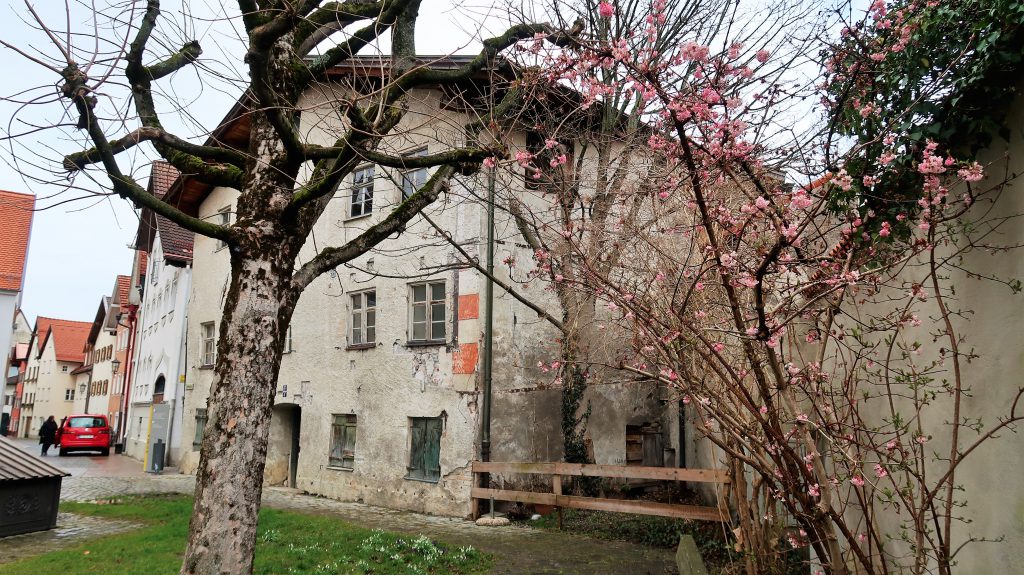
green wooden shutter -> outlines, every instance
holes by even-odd
[[[430,418],[425,420],[426,426],[425,434],[424,457],[425,478],[429,480],[435,481],[439,480],[440,474],[439,456],[440,446],[440,441],[442,430],[442,422],[441,418]]]
[[[409,472],[409,477],[416,479],[425,479],[423,455],[424,451],[425,425],[425,420],[421,418],[412,418],[410,427],[411,437],[411,442]]]

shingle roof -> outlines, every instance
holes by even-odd
[[[69,473],[50,464],[44,460],[18,448],[9,440],[0,435],[0,482],[53,477],[60,477],[71,476]]]
[[[175,167],[164,161],[160,160],[152,161],[151,170],[151,175],[149,185],[149,191],[158,197],[163,197],[173,184],[178,177],[180,172]]]
[[[0,190],[0,238],[0,290],[21,291],[27,253],[36,196]]]
[[[170,264],[178,263],[183,264],[188,264],[192,262],[194,239],[195,234],[182,228],[172,221],[159,215],[156,216],[157,228],[160,237],[164,260]]]
[[[49,338],[53,337],[56,356],[57,361],[63,361],[80,363],[84,361],[84,350],[92,323],[73,321],[42,317],[37,317],[37,332],[38,350],[41,352]]]
[[[118,275],[116,278],[116,285],[117,305],[127,305],[131,286],[131,277],[126,275]]]

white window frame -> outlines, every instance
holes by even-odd
[[[231,205],[219,209],[215,215],[217,225],[226,226],[231,224]],[[217,239],[215,245],[215,253],[227,247],[227,243],[221,239]]]
[[[372,214],[373,208],[373,202],[375,171],[375,166],[371,164],[359,167],[352,172],[352,180],[351,195],[348,210],[349,219],[361,218]]]
[[[200,325],[201,329],[200,333],[202,346],[201,347],[201,367],[212,367],[216,359],[216,326],[215,322],[205,322]]]
[[[409,284],[409,313],[408,342],[413,343],[443,343],[447,336],[447,286],[445,280],[433,280]],[[423,321],[416,321],[416,308],[424,308]],[[417,287],[425,288],[423,300],[417,300]],[[435,286],[440,286],[442,291],[442,297],[439,299],[435,298]],[[441,315],[440,320],[433,315],[437,305],[441,305]],[[423,337],[417,337],[417,325],[423,325]],[[438,324],[441,328],[441,337],[435,337],[435,328]]]
[[[349,347],[371,346],[376,344],[376,292],[374,288],[350,294],[349,335]]]
[[[404,170],[400,172],[401,180],[401,201],[404,201],[421,188],[429,178],[429,173],[427,167]],[[423,147],[402,155],[407,158],[420,157],[427,155],[428,147]]]

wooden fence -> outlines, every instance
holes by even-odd
[[[730,481],[727,473],[723,470],[557,463],[482,462],[474,461],[471,466],[474,477],[472,493],[474,514],[478,513],[480,500],[510,501],[555,506],[560,512],[562,508],[572,508],[724,522],[726,515],[717,507],[661,503],[648,501],[628,500],[566,495],[562,493],[562,480],[563,476],[588,477],[597,477],[719,483],[724,484]],[[552,477],[552,493],[532,492],[476,487],[479,483],[477,475],[482,473],[548,475]]]

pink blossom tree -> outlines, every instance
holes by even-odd
[[[919,42],[937,52],[947,49],[926,22],[948,16],[937,3],[874,3],[861,22],[846,28],[834,45],[822,46],[829,66],[814,93],[821,107],[793,103],[813,93],[791,84],[802,68],[782,53],[733,39],[728,25],[705,41],[657,46],[664,3],[654,3],[646,27],[614,25],[621,11],[614,1],[593,6],[600,33],[578,34],[560,48],[525,45],[543,54],[542,79],[550,91],[572,86],[586,108],[607,106],[634,121],[644,149],[631,151],[644,170],[641,179],[606,179],[603,217],[585,226],[573,210],[589,208],[579,187],[566,204],[563,149],[578,149],[576,130],[547,127],[542,150],[523,150],[514,163],[540,182],[537,194],[553,206],[549,217],[534,209],[532,232],[560,247],[536,250],[534,276],[551,282],[551,289],[593,302],[595,331],[628,335],[628,346],[613,360],[586,358],[677,389],[703,439],[714,446],[708,463],[726,465],[733,479],[724,497],[748,574],[781,572],[792,550],[810,549],[806,561],[824,573],[950,572],[962,545],[983,537],[957,538],[957,471],[971,453],[1024,418],[1018,405],[1024,389],[1017,390],[996,420],[984,422],[964,404],[972,386],[965,364],[978,358],[965,341],[961,307],[952,307],[950,275],[967,259],[981,256],[974,248],[1012,215],[976,207],[994,205],[1006,184],[999,165],[982,166],[957,142],[924,137],[967,83],[947,82],[952,67],[916,76],[915,99],[894,101],[872,88],[916,66],[933,67],[919,52],[899,69],[870,66]],[[982,31],[1003,26],[1001,17],[965,9],[961,20]],[[790,130],[797,111],[820,118],[805,131]],[[1013,278],[993,278],[1014,288]],[[629,105],[612,106],[618,96]]]

